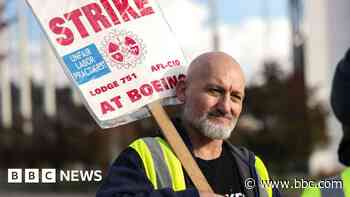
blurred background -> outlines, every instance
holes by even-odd
[[[233,143],[246,146],[263,159],[274,179],[291,180],[295,178],[316,179],[333,175],[344,167],[339,164],[336,152],[341,136],[340,125],[333,116],[329,103],[330,87],[335,66],[350,45],[350,0],[317,0],[300,0],[158,0],[165,15],[189,61],[200,53],[211,50],[221,50],[230,54],[240,62],[247,77],[245,108],[236,130],[230,139]],[[146,119],[112,129],[101,130],[84,107],[80,98],[65,76],[36,20],[23,0],[0,0],[0,142],[0,196],[93,196],[100,183],[20,184],[7,184],[7,168],[32,168],[87,169],[102,170],[105,176],[110,164],[127,145],[134,139],[141,136],[154,135],[157,127],[152,118]],[[302,189],[282,189],[285,196],[298,196]],[[174,106],[166,109],[172,117],[180,114]]]

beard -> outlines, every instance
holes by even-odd
[[[232,117],[230,123],[226,126],[222,124],[217,124],[211,121],[210,122],[209,116],[219,117],[220,116],[226,116],[224,115],[219,115],[223,113],[215,111],[214,111],[203,114],[201,117],[197,118],[193,118],[193,111],[192,107],[188,106],[183,106],[185,107],[183,111],[183,121],[187,123],[192,127],[197,130],[203,135],[211,139],[218,139],[222,140],[227,139],[229,138],[238,121],[238,118]]]

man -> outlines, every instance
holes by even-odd
[[[132,143],[119,157],[112,166],[106,179],[97,193],[97,197],[114,196],[213,196],[220,195],[232,197],[272,196],[278,193],[271,188],[256,187],[250,182],[247,189],[244,181],[253,181],[258,185],[262,179],[266,182],[269,178],[265,167],[261,160],[244,148],[238,148],[225,141],[230,135],[236,124],[241,112],[244,97],[245,81],[240,65],[230,56],[222,52],[209,52],[199,56],[190,64],[187,74],[187,79],[178,83],[176,89],[177,98],[183,103],[183,113],[181,121],[176,121],[175,125],[183,139],[215,193],[211,193],[195,189],[187,174],[183,170],[180,163],[165,141],[161,137],[139,139]]]
[[[331,96],[331,105],[335,115],[339,119],[342,124],[343,130],[343,137],[338,150],[339,160],[348,167],[340,173],[340,175],[330,178],[333,180],[342,180],[342,187],[327,188],[319,188],[315,187],[306,189],[302,196],[305,197],[350,197],[350,91],[350,50],[349,48],[345,56],[338,64],[335,72],[332,89]]]

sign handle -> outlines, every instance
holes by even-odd
[[[164,109],[158,100],[154,102],[147,105],[159,126],[164,136],[172,148],[178,159],[179,159],[187,173],[198,190],[201,191],[213,192],[212,188],[211,188],[194,159],[181,138],[173,124],[170,120]]]

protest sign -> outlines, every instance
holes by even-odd
[[[186,63],[181,49],[178,45],[156,1],[140,0],[61,0],[57,3],[49,0],[26,0],[39,21],[56,53],[67,75],[80,92],[84,99],[84,103],[99,125],[103,128],[115,127],[131,121],[126,119],[121,119],[122,115],[129,114],[147,105],[161,128],[163,133],[197,188],[202,191],[212,191],[209,185],[160,104],[157,100],[173,96],[175,87],[178,81],[185,78],[184,72]]]
[[[164,18],[156,1],[136,0],[123,1],[107,0],[98,0],[94,1],[88,0],[62,0],[58,3],[40,0],[26,0],[39,21],[64,68],[65,72],[80,92],[87,108],[99,125],[104,128],[114,127],[142,117],[148,111],[139,109],[147,104],[156,100],[170,97],[174,95],[174,88],[178,80],[185,77],[184,72],[186,63],[182,51],[173,35],[169,26]],[[139,110],[139,113],[132,113],[133,117],[127,114]]]

